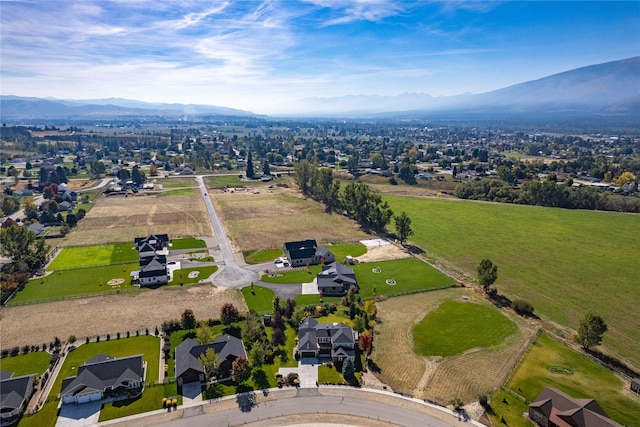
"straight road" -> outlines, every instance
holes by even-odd
[[[256,272],[240,267],[236,262],[232,248],[221,222],[214,208],[206,187],[203,180],[203,176],[196,176],[195,178],[199,186],[210,220],[212,232],[217,240],[223,260],[224,264],[215,277],[215,283],[227,287],[242,287],[258,280],[260,276]]]

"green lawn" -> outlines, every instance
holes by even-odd
[[[326,383],[335,384],[344,384],[345,382],[341,372],[338,372],[335,366],[329,367],[323,364],[318,366],[318,382],[322,384],[328,384]]]
[[[164,191],[160,193],[158,193],[157,197],[173,196],[188,195],[194,195],[199,194],[199,190],[195,188],[180,188],[178,189],[171,190],[167,191]]]
[[[640,330],[640,316],[627,316],[640,306],[640,294],[637,290],[640,265],[637,261],[640,245],[638,234],[630,231],[640,229],[640,215],[623,213],[573,210],[469,201],[430,199],[394,196],[383,196],[395,212],[406,211],[413,220],[412,227],[415,233],[409,240],[454,270],[466,272],[471,278],[476,276],[475,269],[482,258],[489,258],[499,267],[498,290],[511,298],[520,297],[533,304],[536,313],[573,328],[577,327],[580,318],[589,310],[601,315],[609,325],[609,331],[604,337],[604,345],[640,370],[640,339],[632,332]]]
[[[0,370],[13,372],[15,377],[33,374],[40,375],[44,373],[49,366],[51,358],[51,354],[39,351],[20,355],[7,357],[0,359]]]
[[[413,337],[417,353],[426,356],[452,356],[476,347],[492,348],[500,345],[507,337],[518,333],[518,326],[503,315],[494,306],[458,301],[449,300],[444,302],[433,311],[429,313],[418,323],[413,327]]]
[[[179,250],[190,249],[207,248],[206,244],[204,240],[193,238],[181,238],[177,239],[173,239],[171,242],[172,244],[169,250]]]
[[[291,284],[307,283],[312,282],[321,270],[321,265],[311,265],[308,269],[304,269],[280,273],[276,276],[272,277],[266,274],[262,276],[260,280],[268,283]]]
[[[526,398],[528,402],[533,401],[543,388],[547,386],[556,388],[576,398],[594,398],[611,418],[624,425],[635,426],[640,426],[640,402],[622,393],[622,388],[628,388],[628,384],[625,384],[609,370],[594,362],[582,354],[553,339],[547,335],[542,334],[532,343],[527,355],[514,374],[507,386],[512,390]],[[497,414],[495,419],[499,420],[503,415],[509,426],[516,425],[515,419],[507,419],[507,415],[501,413],[503,404],[500,399],[493,398],[492,408]],[[507,398],[509,404],[517,405],[517,400],[513,398]],[[521,410],[526,410],[526,405],[519,404]]]
[[[272,290],[259,286],[253,285],[253,293],[250,285],[242,288],[242,293],[248,308],[261,314],[273,313],[273,306],[272,302],[275,294]]]
[[[186,268],[174,271],[173,275],[173,279],[167,284],[171,286],[173,285],[188,284],[198,283],[201,280],[205,280],[218,270],[218,266],[205,266],[201,267]],[[189,273],[193,271],[198,271],[199,275],[193,278],[189,278]]]
[[[355,257],[365,254],[367,250],[366,246],[358,243],[354,244],[337,244],[326,247],[335,255],[336,261],[344,263],[347,255]]]
[[[64,248],[49,266],[49,270],[75,269],[80,268],[137,262],[139,257],[137,252],[134,248],[132,243],[123,243],[119,244],[113,244],[90,246],[72,247]]]
[[[139,268],[138,264],[125,264],[123,269],[123,265],[116,265],[55,271],[46,277],[29,280],[25,286],[11,301],[18,302],[45,299],[53,299],[59,297],[101,293],[116,290],[128,290],[134,288],[130,283],[130,273]],[[108,286],[108,280],[117,278],[124,279],[124,283],[118,286]]]
[[[241,182],[238,176],[211,176],[204,178],[207,188],[221,188],[227,186],[235,186],[248,185],[248,182]],[[243,172],[239,171],[238,172],[239,175],[243,175]]]
[[[283,256],[282,248],[277,248],[275,249],[264,249],[252,251],[244,251],[243,253],[245,261],[249,264],[258,264],[271,261],[272,262],[277,258]]]

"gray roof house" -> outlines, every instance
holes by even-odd
[[[13,377],[13,372],[0,371],[0,426],[9,426],[15,424],[23,413],[26,408],[33,393],[33,389],[35,374],[17,377]]]
[[[160,234],[144,237],[139,237],[134,240],[135,247],[139,254],[139,260],[140,270],[132,272],[131,275],[134,284],[138,284],[142,286],[151,285],[160,285],[168,283],[169,279],[166,256],[168,255],[169,239],[168,234]]]
[[[142,393],[144,382],[144,364],[141,355],[118,358],[101,354],[96,356],[77,368],[77,376],[69,377],[63,380],[60,396],[64,404],[73,403],[77,404],[109,398],[113,400],[129,399]]]
[[[630,389],[636,393],[640,394],[640,378],[633,378],[630,385]]]
[[[332,262],[331,264],[323,266],[321,271],[317,276],[317,280],[318,290],[322,292],[325,295],[346,295],[352,285],[357,287],[357,283],[353,269],[337,262]]]
[[[233,361],[239,357],[247,357],[245,348],[242,340],[228,334],[224,334],[211,343],[207,344],[201,344],[197,341],[190,338],[186,339],[175,348],[175,374],[179,386],[185,383],[196,382],[205,380],[204,369],[199,357],[207,351],[211,347],[219,357],[219,371],[221,376],[227,376],[230,372]]]
[[[296,349],[294,351],[297,358],[313,358],[319,361],[328,360],[335,362],[341,362],[348,358],[355,362],[355,350],[356,332],[351,328],[343,323],[320,323],[312,317],[306,317],[300,324],[298,331],[298,340]]]
[[[576,399],[554,388],[546,387],[542,391],[529,406],[529,418],[537,424],[546,427],[621,427],[620,424],[610,419],[606,413],[594,399]]]
[[[308,239],[303,241],[288,242],[284,243],[283,248],[284,253],[290,262],[291,266],[296,267],[308,265],[315,265],[323,263],[330,263],[336,260],[333,253],[323,246],[318,247],[318,246],[315,240]]]

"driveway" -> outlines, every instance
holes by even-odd
[[[202,388],[200,382],[193,382],[191,383],[183,384],[182,389],[183,405],[187,405],[196,402],[202,402]]]
[[[290,373],[297,373],[300,384],[300,388],[316,388],[318,379],[318,365],[316,359],[301,359],[299,362],[298,367],[294,368],[280,368],[279,373],[286,377]]]
[[[97,426],[102,404],[99,400],[98,402],[90,402],[82,404],[62,404],[56,423],[55,427],[78,427]]]
[[[307,283],[302,283],[302,293],[303,295],[314,294],[318,294],[318,291],[317,278],[312,281],[313,282]]]

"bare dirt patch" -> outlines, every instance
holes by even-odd
[[[145,195],[125,197],[121,196],[103,196],[96,199],[92,208],[74,230],[66,238],[63,244],[68,245],[99,244],[117,242],[132,241],[134,237],[160,233],[168,233],[172,238],[190,236],[206,236],[211,235],[209,220],[206,214],[204,204],[199,194],[191,195]]]
[[[209,318],[219,318],[222,305],[229,302],[243,311],[247,309],[239,290],[217,287],[208,284],[178,288],[161,288],[128,294],[112,295],[13,307],[3,307],[0,311],[0,318],[2,335],[1,348],[28,345],[39,345],[50,342],[57,336],[64,340],[72,334],[81,340],[88,336],[122,333],[149,328],[151,332],[165,320],[179,319],[186,308],[193,310],[197,320],[205,320]]]
[[[457,298],[472,300],[480,298],[471,289],[457,289],[442,290],[393,298],[378,303],[378,315],[381,319],[375,339],[373,359],[380,369],[379,378],[395,391],[410,394],[417,398],[433,400],[445,404],[457,397],[467,402],[475,400],[480,393],[489,393],[497,388],[512,369],[519,353],[528,343],[534,335],[534,329],[523,320],[514,316],[510,316],[520,327],[521,333],[496,349],[474,349],[460,355],[449,358],[424,357],[415,354],[412,332],[413,325],[419,321],[429,312],[446,299]]]
[[[370,237],[359,229],[359,226],[352,221],[338,214],[328,214],[322,205],[310,199],[303,198],[297,191],[284,188],[275,188],[273,193],[263,192],[256,194],[249,192],[220,193],[213,195],[212,199],[236,250],[253,250],[280,247],[285,241],[298,240],[313,238],[320,242],[353,242]]]
[[[356,258],[359,262],[372,262],[388,260],[407,258],[412,256],[401,248],[392,244],[386,244],[388,245],[377,246],[373,246],[367,247],[367,253],[366,253]]]

